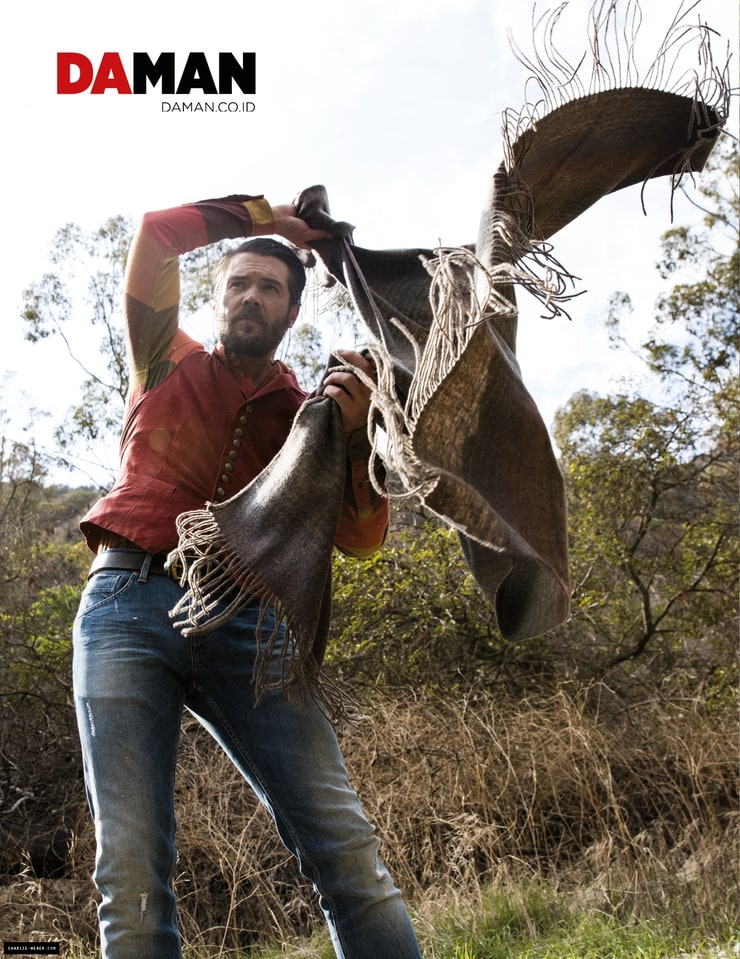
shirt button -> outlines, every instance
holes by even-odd
[[[241,416],[240,418],[240,422],[242,425],[246,425],[247,423],[247,417],[245,416]]]
[[[216,493],[218,497],[222,497],[226,494],[225,493],[224,489],[221,487],[219,487],[216,492]]]
[[[235,430],[235,434],[237,437],[241,437],[244,435],[244,431],[240,428],[238,426]]]
[[[230,462],[226,462],[224,465],[224,469],[228,472],[232,471],[233,469],[233,464]]]
[[[227,474],[223,474],[221,477],[221,482],[225,484],[227,484],[230,482],[230,478]]]
[[[241,445],[241,441],[238,439],[234,439],[231,445],[235,448],[239,448]]]
[[[229,457],[232,461],[236,459],[238,455],[236,451],[233,450],[228,453]]]
[[[253,412],[253,408],[252,405],[248,405],[245,407],[245,411],[248,413],[249,413]],[[246,422],[246,420],[243,421]]]

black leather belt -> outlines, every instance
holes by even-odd
[[[152,575],[176,578],[173,571],[166,567],[167,553],[149,554],[143,550],[131,548],[112,548],[103,550],[97,554],[91,565],[88,578],[100,571],[106,569],[138,572],[140,580],[145,581],[148,576]]]

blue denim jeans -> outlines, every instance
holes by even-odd
[[[182,708],[190,710],[218,741],[271,814],[280,837],[318,893],[320,905],[328,921],[336,954],[346,959],[419,959],[420,952],[404,901],[378,856],[378,841],[351,786],[332,725],[310,699],[305,706],[290,705],[279,692],[268,693],[256,707],[252,680],[258,607],[248,607],[228,624],[203,637],[184,638],[167,615],[182,593],[176,582],[160,575],[141,583],[137,573],[103,570],[90,577],[74,627],[74,690],[88,799],[95,824],[97,847],[94,880],[100,894],[99,920],[104,959],[178,959],[181,955],[173,881],[176,859],[173,791]]]

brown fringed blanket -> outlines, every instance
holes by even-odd
[[[315,245],[327,275],[346,289],[372,340],[370,351],[378,373],[369,426],[375,453],[398,478],[402,487],[457,530],[472,573],[494,607],[503,636],[517,640],[548,631],[568,617],[569,599],[566,511],[563,480],[545,426],[522,380],[516,357],[516,287],[534,294],[551,316],[562,312],[570,278],[554,257],[548,239],[604,195],[658,176],[671,176],[673,190],[684,173],[702,170],[728,113],[728,77],[712,63],[706,26],[691,27],[678,16],[646,77],[627,86],[604,65],[623,62],[632,81],[632,42],[614,28],[617,12],[634,13],[635,2],[597,2],[592,11],[592,76],[586,90],[580,80],[583,64],[566,76],[562,59],[538,60],[533,69],[542,94],[539,108],[504,116],[505,157],[493,176],[475,244],[460,249],[365,250],[352,245],[352,226],[332,220],[324,187],[309,188],[297,197],[298,212],[310,225],[330,228],[335,238]],[[185,633],[207,632],[226,619],[252,594],[268,595],[288,628],[288,641],[282,645],[284,687],[313,691],[334,715],[341,704],[321,683],[319,670],[329,624],[331,555],[344,474],[344,453],[337,408],[329,398],[316,397],[305,404],[283,449],[264,472],[228,502],[181,516],[179,558],[187,591],[172,616]],[[675,89],[665,90],[664,64],[680,49],[683,56],[691,33],[698,67],[684,74]],[[556,15],[540,24],[551,50]],[[310,529],[306,529],[304,502],[314,502]],[[276,637],[264,637],[266,651]]]

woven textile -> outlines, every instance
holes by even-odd
[[[516,358],[516,289],[534,294],[551,314],[561,313],[569,277],[554,257],[548,239],[605,195],[656,176],[680,177],[703,168],[726,116],[727,85],[707,55],[707,32],[697,33],[704,78],[693,76],[688,92],[621,85],[613,79],[609,90],[597,60],[590,92],[574,84],[546,85],[545,114],[505,114],[505,157],[493,176],[475,243],[457,250],[365,250],[352,244],[352,226],[333,221],[325,188],[313,187],[298,195],[298,212],[310,225],[328,227],[336,238],[315,245],[326,273],[347,291],[367,330],[378,375],[369,432],[381,426],[388,439],[381,456],[405,489],[459,531],[466,559],[483,592],[494,604],[500,630],[506,638],[520,639],[548,631],[567,618],[569,603],[566,506],[563,481],[546,428],[523,382]],[[228,504],[209,508],[213,521],[207,546],[237,557],[253,583],[279,599],[291,636],[289,671],[292,679],[313,681],[326,638],[330,552],[307,558],[301,538],[291,526],[289,498],[314,491],[315,523],[324,526],[329,544],[336,511],[323,490],[329,476],[343,476],[342,452],[329,441],[323,453],[306,455],[306,430],[327,433],[327,400],[305,406],[276,462]],[[204,631],[212,622],[212,599],[191,564],[190,590],[178,611],[183,629]],[[594,47],[609,25],[617,2],[595,6]],[[186,516],[182,521],[181,558],[203,545]],[[277,572],[266,560],[279,542],[283,569]],[[255,504],[266,504],[263,527],[255,529]],[[670,32],[656,63],[671,49]],[[277,494],[280,505],[271,512],[269,504]]]

